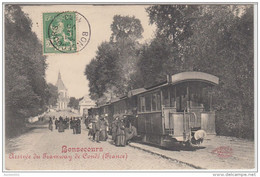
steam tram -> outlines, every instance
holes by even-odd
[[[219,83],[219,78],[210,74],[199,72],[183,72],[170,76],[172,77],[167,77],[167,81],[148,88],[143,88],[132,90],[126,95],[105,105],[95,108],[94,107],[96,114],[108,114],[110,123],[116,116],[126,116],[134,118],[133,124],[137,127],[137,131],[143,142],[154,144],[161,146],[173,146],[177,144],[198,144],[202,142],[206,135],[215,135],[215,113],[212,107],[212,87]]]

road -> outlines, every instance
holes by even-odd
[[[152,170],[167,169],[172,170],[179,169],[192,169],[191,167],[184,164],[180,164],[176,162],[128,146],[124,147],[117,147],[113,145],[110,139],[108,141],[99,143],[94,142],[88,138],[87,132],[86,128],[82,126],[82,134],[73,135],[71,130],[66,129],[64,133],[60,133],[56,130],[52,131],[48,130],[47,126],[42,128],[38,128],[31,131],[16,138],[7,140],[5,160],[5,169],[8,170]],[[62,147],[67,145],[67,151],[71,148],[83,148],[83,152],[72,152],[62,153]],[[87,152],[90,150],[95,150],[95,152]]]
[[[122,147],[117,147],[113,144],[111,139],[105,142],[97,143],[88,138],[88,132],[84,125],[82,125],[82,134],[73,135],[71,130],[66,129],[64,133],[60,133],[56,130],[52,131],[48,130],[48,125],[42,125],[45,121],[41,122],[36,122],[30,126],[38,126],[27,133],[15,138],[10,139],[6,139],[5,156],[5,169],[10,170],[188,170],[198,168],[215,170],[219,169],[252,169],[255,167],[254,160],[255,155],[254,145],[254,141],[229,137],[217,136],[210,138],[206,138],[203,143],[203,146],[193,151],[189,150],[169,150],[148,145],[132,142],[130,146]],[[60,112],[53,112],[48,115],[58,117],[61,115],[77,116],[72,113]],[[79,152],[67,152],[73,149],[79,148]],[[66,146],[67,153],[62,151],[62,146]]]

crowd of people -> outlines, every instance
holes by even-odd
[[[110,129],[112,136],[112,142],[117,146],[124,146],[129,143],[131,139],[137,136],[137,132],[136,128],[132,125],[131,121],[127,121],[122,117],[115,117],[111,124]],[[102,141],[106,141],[108,137],[109,125],[106,116],[101,116],[100,118],[98,114],[92,118],[88,118],[87,125],[86,125],[89,130],[88,134],[92,140],[98,142]]]
[[[70,118],[66,117],[64,118],[60,116],[59,119],[58,121],[58,119],[54,117],[50,117],[49,120],[49,130],[53,131],[53,125],[55,125],[55,129],[59,131],[60,133],[65,131],[65,129],[72,129],[73,134],[81,134],[81,118],[76,117],[78,118],[72,117]]]
[[[128,120],[123,117],[115,117],[110,126],[109,126],[107,114],[103,116],[95,115],[97,116],[90,116],[86,118],[85,119],[85,123],[86,127],[88,130],[88,135],[89,137],[92,141],[100,143],[100,141],[107,141],[109,131],[112,136],[112,142],[117,146],[124,146],[128,144],[136,135],[137,137],[137,132],[136,128],[132,125],[132,122]],[[60,116],[59,119],[52,117],[49,118],[49,130],[53,131],[53,127],[55,124],[55,128],[60,133],[65,131],[65,129],[72,129],[72,133],[75,134],[81,134],[81,122],[82,118],[78,118],[72,117],[70,118],[66,117],[64,118]]]

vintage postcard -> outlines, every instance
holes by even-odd
[[[257,68],[256,41],[257,37],[256,28],[257,3],[233,3],[199,4],[193,3],[169,4],[99,4],[81,4],[3,3],[3,55],[4,73],[3,162],[3,172],[38,171],[42,172],[57,171],[130,171],[211,172],[247,172],[246,176],[255,176],[257,171],[257,143],[256,74]]]

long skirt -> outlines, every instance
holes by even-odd
[[[126,144],[126,138],[124,134],[118,134],[120,135],[116,135],[115,145],[118,146],[125,146]]]
[[[89,136],[93,136],[93,132],[94,134],[92,127],[90,130],[89,128],[88,135]]]
[[[100,140],[100,131],[96,131],[93,136],[94,140],[97,142],[101,141]]]
[[[76,134],[81,134],[81,126],[77,126],[76,129]]]
[[[63,124],[59,124],[58,127],[58,132],[64,132],[64,125]]]
[[[49,130],[53,131],[53,125],[51,124],[49,124]]]
[[[100,141],[106,141],[107,139],[107,134],[106,130],[101,130],[100,135]]]
[[[112,132],[112,140],[115,141],[116,139],[116,132]]]

